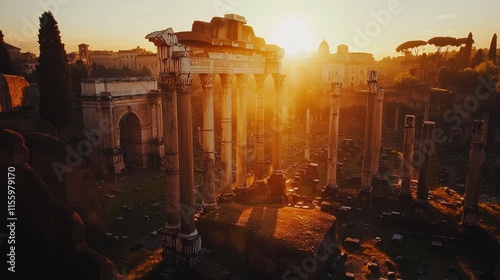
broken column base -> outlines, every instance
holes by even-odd
[[[173,231],[165,230],[164,234],[163,257],[164,262],[169,266],[177,267],[178,266],[184,265],[192,267],[200,260],[202,256],[201,245],[201,237],[196,230],[193,235],[185,236],[178,234]]]
[[[286,186],[284,173],[280,170],[276,171],[274,169],[271,175],[268,179],[267,182],[269,189],[270,198],[272,202],[279,203],[285,203],[286,199],[286,193],[285,195]]]
[[[217,203],[213,203],[209,204],[202,204],[202,212],[204,213],[208,213],[216,209],[217,209]]]
[[[235,196],[235,194],[231,192],[231,193],[224,194],[224,193],[219,194],[218,198],[218,202],[221,203],[229,203],[233,201]]]
[[[368,188],[370,189],[361,189],[359,190],[358,199],[358,205],[362,207],[371,207],[372,193],[372,188]]]
[[[418,199],[416,199],[414,205],[414,216],[417,218],[427,219],[428,213],[428,204],[429,206],[428,200]]]
[[[479,224],[479,220],[478,211],[477,207],[469,207],[465,206],[462,215],[462,224],[465,226],[473,227],[477,227]]]

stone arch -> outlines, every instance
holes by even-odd
[[[144,141],[142,133],[142,123],[140,118],[138,114],[132,111],[128,111],[121,115],[117,120],[117,126],[119,129],[118,138],[119,138],[118,142],[121,150],[123,154],[123,161],[127,167],[133,167],[144,168],[145,166],[143,147]]]

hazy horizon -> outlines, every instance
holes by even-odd
[[[33,1],[23,0],[8,2],[0,12],[0,29],[4,32],[6,42],[21,48],[23,52],[39,53],[37,39],[39,24],[38,18],[44,11],[51,10],[59,24],[62,40],[68,53],[77,51],[77,44],[84,43],[90,45],[90,50],[111,50],[130,49],[139,46],[155,52],[154,46],[143,37],[150,32],[171,27],[177,32],[190,30],[194,20],[210,21],[212,17],[232,13],[244,16],[248,25],[253,27],[256,36],[263,37],[267,43],[280,45],[289,54],[315,51],[324,38],[329,44],[331,53],[336,52],[336,46],[340,44],[348,44],[350,51],[372,53],[377,60],[387,56],[398,56],[394,48],[406,40],[427,40],[436,36],[466,37],[470,31],[474,34],[475,48],[488,48],[493,34],[500,30],[500,23],[494,24],[491,20],[500,7],[500,2],[494,0],[476,1],[414,1],[410,0],[358,1],[357,5],[344,1],[333,1],[316,0],[305,2],[279,0],[275,1],[213,0],[189,0],[180,2],[152,0],[142,2],[134,1],[101,1],[47,0]],[[433,53],[437,50],[434,46],[428,45],[420,52]]]

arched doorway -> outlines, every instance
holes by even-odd
[[[123,152],[123,160],[127,167],[143,167],[142,152],[142,143],[141,126],[140,121],[138,117],[135,113],[129,112],[122,116],[119,123],[120,131],[120,146]]]

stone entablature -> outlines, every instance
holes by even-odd
[[[82,80],[82,97],[118,97],[140,95],[154,93],[156,94],[158,90],[157,82],[156,78],[150,77],[145,78],[122,78],[86,79]]]

